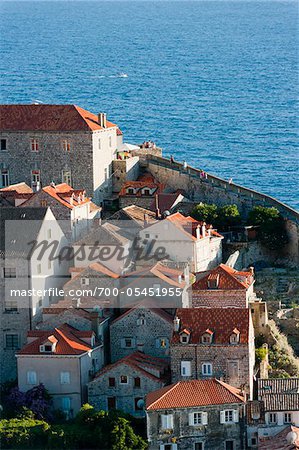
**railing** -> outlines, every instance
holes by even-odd
[[[211,184],[213,187],[223,189],[228,192],[232,192],[242,198],[250,200],[253,204],[255,202],[259,205],[270,207],[276,207],[284,217],[294,221],[299,225],[299,213],[294,209],[272,197],[234,183],[230,183],[227,181],[209,173],[205,172],[207,174],[207,178],[203,178],[201,175],[203,170],[194,168],[189,166],[185,169],[183,168],[183,164],[176,162],[172,162],[168,159],[162,157],[149,154],[147,157],[147,162],[162,167],[183,173],[199,180],[203,182]]]

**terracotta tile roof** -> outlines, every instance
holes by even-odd
[[[55,351],[52,355],[79,355],[92,349],[92,347],[82,340],[82,338],[91,337],[95,334],[91,331],[80,331],[67,324],[65,324],[50,331],[34,330],[28,332],[27,336],[31,338],[37,338],[25,345],[17,354],[24,355],[32,355],[45,354],[39,350],[41,345],[52,336],[57,340]]]
[[[80,245],[91,246],[98,246],[102,245],[107,246],[117,246],[119,247],[128,243],[128,239],[123,235],[125,230],[114,225],[115,224],[108,221],[100,225],[96,226],[85,236],[81,239],[74,243],[73,245],[77,245],[82,246]]]
[[[14,104],[10,105],[0,105],[0,131],[44,131],[48,132],[53,131],[87,131],[102,130],[103,128],[99,125],[98,116],[75,105],[28,104],[23,105],[19,104]],[[117,126],[107,120],[107,128]]]
[[[123,134],[123,132],[119,129],[121,128],[117,128],[116,132],[118,136],[124,135]]]
[[[199,344],[201,336],[209,329],[213,332],[213,344],[225,344],[229,345],[231,335],[236,327],[240,330],[240,344],[247,344],[249,340],[250,313],[249,309],[243,308],[181,308],[176,310],[176,314],[180,321],[180,329],[186,328],[191,332],[190,340],[190,344]],[[179,332],[173,332],[172,343],[179,343]],[[189,344],[181,344],[185,346]]]
[[[160,380],[164,380],[167,378],[167,374],[165,374],[169,368],[169,363],[165,359],[147,355],[141,352],[137,351],[119,360],[112,364],[106,366],[100,371],[95,375],[93,382],[97,382],[100,377],[108,372],[121,365],[127,365],[138,371],[143,375],[156,381]],[[158,372],[157,376],[152,373],[154,372]]]
[[[142,279],[143,277],[150,278],[153,276],[160,279],[169,285],[179,287],[183,289],[186,285],[186,283],[183,279],[184,271],[180,269],[175,269],[164,266],[162,263],[158,262],[154,266],[150,267],[146,267],[135,271],[127,273],[124,277],[130,279],[130,284],[138,279]],[[182,277],[182,281],[180,283],[178,280],[180,275]]]
[[[299,428],[295,426],[289,425],[281,431],[273,436],[263,437],[259,438],[258,449],[261,450],[294,450],[299,449]]]
[[[165,218],[167,220],[174,224],[178,228],[194,240],[196,240],[196,230],[197,226],[202,227],[205,223],[197,221],[190,216],[185,216],[180,213],[181,212],[177,212]],[[212,228],[212,225],[205,225],[206,229],[205,236],[208,238],[209,234],[208,230],[210,230],[211,236],[218,237],[223,237],[219,233]],[[202,231],[200,228],[200,237],[202,237]]]
[[[0,189],[0,192],[13,192],[17,194],[32,194],[33,192],[32,188],[29,186],[24,182],[20,182],[20,183],[10,185],[6,187]]]
[[[125,207],[113,214],[109,219],[110,220],[130,220],[134,221],[138,225],[143,227],[144,225],[145,218],[146,218],[149,224],[156,223],[157,221],[156,216],[154,212],[144,208],[142,208],[136,205],[132,205]]]
[[[76,269],[71,271],[78,272],[79,270],[79,273],[73,277],[68,281],[64,284],[64,288],[70,284],[75,280],[80,279],[78,278],[84,277],[84,274],[90,269],[93,271],[97,272],[100,274],[105,275],[114,279],[116,279],[120,277],[120,275],[114,272],[105,266],[98,262],[90,264],[88,267],[82,268],[74,268]]]
[[[208,281],[218,279],[218,290],[245,290],[249,288],[254,281],[254,277],[250,271],[247,272],[239,271],[224,264],[220,264],[219,266],[213,269],[193,284],[192,287],[193,292],[199,290],[208,290]]]
[[[142,191],[141,193],[142,188],[146,188],[155,189],[155,190],[149,197],[153,196],[163,191],[165,187],[165,185],[161,183],[160,183],[150,174],[143,174],[135,181],[128,181],[124,183],[119,193],[119,196],[142,196]],[[127,191],[128,188],[133,188],[138,191],[133,194],[128,194]]]
[[[178,408],[190,408],[202,406],[244,403],[244,398],[241,394],[240,390],[216,379],[208,379],[204,380],[197,380],[181,381],[148,394],[146,400],[146,410],[158,410]]]
[[[70,186],[65,183],[62,183],[57,185],[50,185],[43,188],[42,191],[46,193],[56,200],[64,206],[70,209],[72,209],[75,207],[84,203],[89,203],[91,198],[85,197],[85,193],[84,189],[80,190],[75,190]]]
[[[166,211],[170,211],[182,197],[183,200],[182,192],[170,193],[166,193],[162,192],[164,193],[158,193],[158,206],[161,214],[162,214]],[[154,198],[150,206],[151,211],[155,211],[156,207],[156,202]]]
[[[146,299],[141,302],[132,308],[126,311],[118,317],[112,322],[112,325],[127,316],[136,309],[140,309],[140,310],[144,309],[148,311],[151,311],[152,313],[157,315],[167,322],[172,323],[173,319],[171,315],[162,309],[160,308],[155,307],[153,308],[145,306],[147,305],[147,301],[151,302],[151,299]]]

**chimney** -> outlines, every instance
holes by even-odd
[[[144,350],[143,351],[144,345],[143,343],[137,343],[137,349],[139,352],[143,352]]]
[[[254,267],[250,266],[252,267],[249,267],[249,270],[252,276],[254,276]]]
[[[160,212],[158,198],[158,194],[156,194],[155,197],[155,207],[156,219],[159,219],[160,217]]]
[[[178,283],[180,283],[181,285],[182,281],[182,275],[179,275],[178,278]]]
[[[145,228],[148,224],[148,214],[144,214],[144,226]]]
[[[203,222],[202,227],[202,236],[205,237],[206,235],[206,224],[207,223]]]
[[[104,113],[99,113],[98,116],[98,121],[99,125],[103,128],[106,128],[107,126],[106,114]]]
[[[196,230],[196,239],[200,239],[200,227],[201,226],[197,225]]]
[[[180,325],[180,320],[176,315],[173,321],[174,331],[177,332],[179,331]]]

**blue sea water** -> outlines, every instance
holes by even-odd
[[[1,102],[6,103],[25,103],[37,100],[47,103],[75,103],[94,112],[106,111],[110,119],[118,124],[125,133],[125,140],[132,143],[151,139],[164,148],[164,155],[173,154],[176,158],[225,178],[271,195],[295,208],[299,206],[298,187],[298,4],[294,1],[223,1],[91,2],[48,2],[12,1],[0,3],[1,73]]]

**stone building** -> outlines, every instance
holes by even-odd
[[[200,308],[196,309],[177,309],[174,321],[174,330],[170,348],[171,360],[172,381],[204,378],[215,377],[244,390],[249,394],[249,398],[252,398],[253,388],[253,372],[255,360],[254,333],[251,316],[249,309],[233,308]]]
[[[140,207],[148,209],[152,209],[151,206],[153,203],[153,201],[158,194],[162,193],[164,189],[164,185],[157,182],[151,174],[144,174],[140,175],[136,181],[131,180],[124,183],[119,193],[119,206],[123,208],[134,204]]]
[[[56,219],[59,223],[61,227],[72,240],[77,239],[85,232],[87,232],[92,226],[95,218],[100,218],[100,208],[93,203],[89,197],[87,197],[84,189],[74,189],[66,183],[62,183],[57,185],[53,184],[44,187],[30,196],[31,197],[20,206],[23,207],[50,207]]]
[[[173,318],[170,314],[159,308],[149,308],[142,304],[138,307],[128,310],[115,319],[111,324],[110,329],[110,337],[111,361],[114,362],[133,353],[137,350],[143,351],[145,354],[169,359],[169,353],[170,341],[173,329]]]
[[[107,366],[97,374],[94,379],[88,384],[88,400],[91,405],[100,410],[105,410],[118,409],[137,417],[143,417],[145,414],[145,397],[148,393],[164,386],[169,378],[169,367],[167,362],[163,359],[147,355],[140,352],[135,352],[112,364]]]
[[[44,385],[53,399],[53,408],[62,410],[67,418],[72,418],[79,410],[83,403],[87,401],[87,385],[93,373],[99,370],[99,355],[101,346],[95,341],[95,335],[93,331],[79,331],[69,325],[65,324],[57,328],[45,331],[41,330],[28,331],[27,343],[17,354],[18,378],[18,385],[20,390],[24,392],[41,383]]]
[[[0,266],[0,336],[1,382],[16,378],[16,365],[15,352],[25,344],[27,331],[32,328],[39,319],[42,307],[51,304],[56,298],[56,290],[60,288],[64,281],[64,277],[68,272],[68,263],[64,262],[60,264],[57,259],[51,260],[50,253],[51,249],[43,252],[39,259],[39,251],[32,251],[32,242],[39,244],[45,240],[50,234],[58,243],[54,256],[58,256],[66,241],[63,233],[49,208],[31,208],[1,207],[0,212],[0,247],[1,251]]]
[[[253,271],[238,271],[231,267],[221,263],[220,265],[207,272],[199,273],[197,275],[197,280],[192,286],[192,307],[214,307],[218,308],[223,307],[233,307],[248,308],[249,301],[254,297],[253,287],[254,281]]]
[[[200,380],[181,381],[148,394],[146,400],[147,434],[151,450],[240,450],[245,448],[245,419],[244,415],[245,403],[244,395],[237,389],[216,379]]]
[[[151,225],[140,231],[140,237],[154,242],[152,252],[154,253],[158,247],[163,247],[169,258],[178,263],[189,262],[191,272],[205,271],[212,268],[220,264],[222,257],[222,242],[223,237],[212,228],[203,222],[199,222],[190,217],[184,217],[181,213],[177,212],[156,223]]]
[[[75,105],[63,105],[29,104],[27,105],[1,105],[0,110],[1,122],[0,126],[1,136],[1,146],[0,161],[1,171],[0,184],[4,187],[12,183],[18,183],[23,181],[35,189],[48,185],[52,182],[58,184],[62,182],[71,185],[76,189],[85,188],[88,196],[94,196],[94,200],[98,204],[112,192],[112,162],[116,157],[118,141],[116,125],[106,120],[105,113],[93,114]]]

